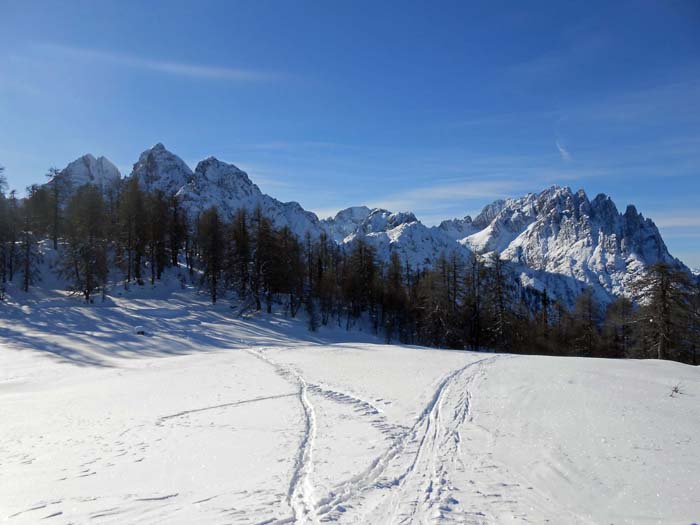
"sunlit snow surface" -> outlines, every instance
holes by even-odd
[[[281,314],[241,320],[226,303],[212,308],[203,297],[173,284],[154,291],[145,289],[89,306],[55,292],[37,292],[26,298],[15,292],[0,314],[0,523],[307,523],[336,521],[343,523],[690,523],[700,520],[700,369],[671,362],[532,357],[449,351],[389,345],[363,332],[325,329],[310,335],[303,321],[290,321]],[[147,335],[135,335],[135,326],[143,326]],[[682,393],[669,395],[677,383]]]

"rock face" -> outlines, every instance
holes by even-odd
[[[138,179],[143,188],[149,191],[160,190],[167,194],[176,193],[193,178],[193,172],[182,159],[166,149],[162,143],[158,144],[140,154],[138,161],[134,165],[130,176]]]
[[[296,202],[284,203],[265,194],[251,181],[246,173],[232,164],[222,162],[212,156],[198,163],[194,173],[188,182],[176,192],[191,217],[215,205],[224,218],[231,219],[238,209],[244,209],[251,213],[259,206],[263,215],[269,218],[276,227],[288,226],[296,235],[303,239],[307,231],[315,237],[319,236],[322,229],[317,216],[311,212],[306,211]]]
[[[102,156],[95,158],[92,154],[87,154],[66,165],[64,169],[59,172],[58,176],[64,179],[74,189],[86,184],[93,184],[102,188],[106,189],[118,183],[121,179],[121,175],[117,167],[106,158]]]
[[[145,189],[177,194],[187,214],[192,218],[214,205],[227,221],[241,208],[251,213],[259,207],[264,215],[270,219],[276,227],[287,226],[302,240],[308,232],[313,238],[317,238],[323,233],[339,244],[349,244],[361,237],[376,248],[379,259],[387,261],[394,250],[414,268],[422,268],[431,265],[437,257],[454,253],[466,256],[470,251],[443,232],[426,226],[419,222],[413,213],[407,212],[394,213],[383,209],[372,209],[362,206],[343,210],[334,217],[320,221],[314,213],[304,210],[297,202],[282,202],[261,192],[244,171],[232,164],[210,157],[198,163],[193,173],[179,157],[168,151],[161,143],[142,153],[130,176],[136,177]]]
[[[370,211],[368,215],[362,220],[354,223],[354,231],[343,238],[342,243],[348,244],[359,238],[363,238],[376,249],[378,257],[384,261],[388,261],[392,252],[396,252],[404,264],[408,263],[412,268],[423,268],[431,266],[437,258],[444,254],[447,258],[455,254],[464,258],[470,254],[470,250],[454,241],[450,236],[441,230],[427,227],[417,220],[414,214],[409,212],[393,213],[387,210],[377,208]],[[327,227],[334,225],[330,223],[326,223]]]
[[[141,154],[130,176],[137,178],[143,188],[178,195],[191,219],[212,206],[217,207],[224,218],[229,220],[240,208],[252,213],[257,207],[278,227],[287,226],[302,239],[308,232],[314,239],[325,233],[333,241],[343,246],[362,238],[375,247],[379,258],[387,262],[393,251],[414,269],[432,266],[440,256],[468,258],[474,253],[483,255],[494,254],[513,263],[524,285],[541,289],[571,304],[584,287],[591,286],[600,302],[607,303],[616,295],[633,296],[634,283],[649,265],[662,261],[689,272],[681,262],[670,255],[656,226],[630,206],[621,214],[610,198],[602,194],[590,200],[582,189],[574,193],[570,188],[554,186],[538,194],[496,201],[486,206],[478,216],[444,221],[437,227],[426,227],[410,212],[395,212],[359,206],[340,211],[334,217],[321,220],[295,202],[282,202],[261,192],[244,171],[231,164],[210,157],[198,163],[193,173],[183,160],[159,143]],[[106,159],[86,155],[69,164],[60,174],[70,178],[74,185],[89,183],[105,186],[120,180],[119,170]]]
[[[483,229],[458,241],[478,253],[496,252],[503,259],[519,265],[532,286],[553,288],[556,295],[565,295],[580,291],[581,284],[592,286],[601,300],[609,299],[610,295],[631,295],[633,284],[648,265],[663,261],[679,268],[685,268],[682,263],[670,255],[656,226],[650,219],[646,219],[630,205],[622,215],[610,198],[602,193],[590,201],[582,189],[575,193],[569,188],[554,186],[538,194],[530,194],[518,199],[510,199],[487,206],[473,223],[487,224]],[[556,283],[556,275],[565,278]]]
[[[349,236],[354,233],[361,224],[365,221],[372,211],[371,209],[365,206],[358,206],[344,209],[340,211],[332,218],[323,219],[321,222],[322,226],[332,240],[340,244]]]

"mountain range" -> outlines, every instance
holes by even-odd
[[[658,262],[665,262],[680,270],[691,272],[681,261],[671,256],[655,224],[630,205],[621,214],[609,196],[600,193],[591,201],[583,190],[575,192],[567,187],[553,186],[541,192],[494,202],[486,206],[478,216],[446,220],[437,226],[425,226],[413,213],[358,206],[341,210],[333,217],[321,219],[295,202],[283,202],[263,193],[247,174],[232,164],[210,157],[199,162],[193,172],[183,160],[159,143],[142,153],[128,176],[137,178],[142,188],[177,194],[190,218],[214,205],[226,219],[242,208],[252,211],[257,207],[278,227],[287,226],[301,238],[309,234],[316,239],[323,233],[340,245],[346,245],[361,237],[375,248],[380,259],[387,261],[392,252],[396,252],[404,262],[414,268],[430,267],[440,256],[466,258],[494,254],[511,263],[522,285],[548,291],[551,295],[571,304],[586,286],[591,287],[597,299],[604,304],[619,295],[635,297],[634,284],[648,266]],[[88,154],[70,163],[58,175],[72,181],[74,186],[90,183],[106,188],[122,179],[119,171],[108,159]]]

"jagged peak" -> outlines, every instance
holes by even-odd
[[[84,160],[93,161],[97,161],[97,160],[94,155],[90,153],[87,153],[77,159],[78,160]],[[103,159],[105,157],[100,157],[100,159]]]
[[[507,205],[507,201],[503,199],[499,199],[485,206],[484,206],[479,214],[474,218],[472,222],[474,226],[480,229],[484,228],[493,221],[496,217]]]
[[[352,206],[341,210],[336,213],[332,220],[338,221],[341,220],[347,220],[352,219],[360,221],[365,219],[368,215],[369,216],[372,210],[366,206]]]
[[[216,168],[224,170],[228,173],[236,173],[245,174],[247,179],[247,174],[242,170],[235,165],[234,164],[219,160],[219,159],[213,156],[209,156],[203,160],[198,163],[195,169],[195,172],[200,171],[204,171],[212,168]]]
[[[611,197],[603,193],[599,193],[591,202],[592,215],[606,221],[611,221],[619,215],[619,212]]]

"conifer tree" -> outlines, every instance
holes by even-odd
[[[142,262],[145,252],[146,239],[144,226],[146,221],[145,198],[136,178],[130,178],[125,181],[121,196],[119,208],[119,233],[120,255],[119,262],[125,274],[125,288],[133,281],[142,284]]]
[[[571,344],[572,351],[574,355],[590,357],[596,356],[599,342],[599,335],[598,331],[599,319],[599,309],[592,292],[590,288],[585,288],[577,298],[573,314],[573,330]]]
[[[58,240],[61,232],[62,222],[62,211],[70,193],[72,185],[71,181],[68,177],[61,174],[60,170],[54,167],[50,167],[46,176],[49,180],[48,185],[50,189],[51,201],[51,236],[54,250],[58,249]]]
[[[509,278],[506,263],[495,253],[490,259],[490,264],[487,268],[487,300],[490,306],[491,328],[490,326],[491,343],[497,350],[505,351],[510,349],[510,339],[512,323],[512,311],[508,308],[512,301],[513,286]]]
[[[98,291],[105,291],[109,269],[107,254],[107,241],[105,237],[105,224],[104,201],[100,190],[95,185],[87,184],[78,188],[69,200],[66,210],[66,234],[67,244],[61,256],[61,273],[70,280],[70,290],[83,296],[86,302],[92,303],[94,294]]]
[[[634,324],[634,311],[633,304],[627,297],[619,297],[607,306],[603,330],[603,356],[617,358],[631,357],[632,345],[632,336]]]
[[[44,213],[48,209],[46,205],[46,191],[35,185],[27,188],[28,195],[21,207],[21,219],[20,223],[18,261],[22,277],[21,286],[23,291],[28,292],[30,286],[36,283],[40,277],[39,265],[42,260],[38,244],[45,221]]]
[[[219,290],[223,268],[224,258],[224,253],[223,244],[224,234],[222,221],[216,208],[212,207],[207,210],[199,216],[198,227],[198,245],[200,248],[200,254],[202,262],[202,276],[201,280],[202,284],[206,286],[211,296],[212,304],[216,303],[219,296]]]
[[[668,263],[660,262],[651,266],[636,286],[637,291],[645,295],[648,299],[647,303],[639,311],[640,320],[643,334],[642,344],[644,348],[643,352],[652,357],[659,359],[666,359],[670,357],[672,352],[677,353],[677,349],[683,345],[682,337],[687,327],[688,315],[690,308],[692,284],[687,274],[672,268]]]

